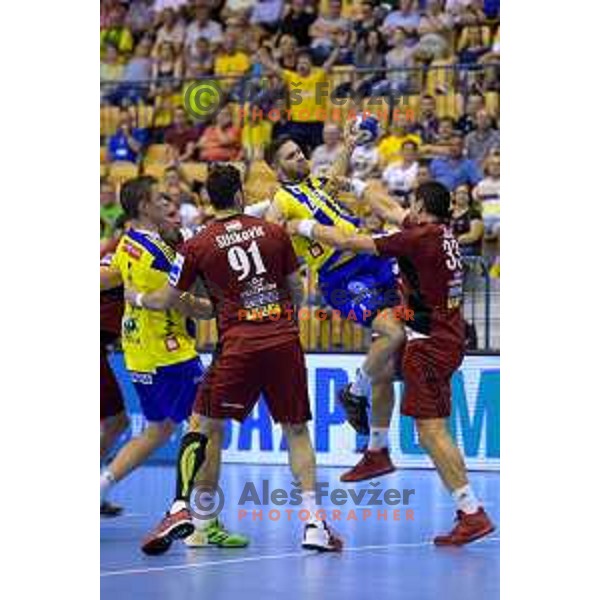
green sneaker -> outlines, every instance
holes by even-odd
[[[238,533],[232,533],[227,530],[222,522],[217,519],[213,519],[203,531],[204,535],[206,536],[206,540],[209,544],[224,548],[242,548],[248,546],[250,541],[248,537]]]

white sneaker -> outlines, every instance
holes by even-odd
[[[343,546],[343,541],[340,536],[336,533],[324,522],[312,523],[305,525],[302,547],[309,550],[314,550],[322,552],[338,552],[342,550]]]
[[[186,546],[193,548],[201,547],[205,547],[210,545],[207,538],[206,531],[196,528],[193,534],[184,539],[183,541]]]

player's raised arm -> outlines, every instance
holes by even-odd
[[[316,221],[309,219],[303,220],[292,220],[287,223],[287,231],[292,235],[299,235],[342,250],[351,250],[362,253],[377,254],[377,250],[374,241],[370,236],[356,233],[347,233],[335,227],[320,225]]]
[[[380,182],[371,180],[366,183],[351,181],[354,193],[369,205],[372,211],[387,222],[401,226],[409,213],[408,209],[403,208],[391,198]]]
[[[125,300],[135,306],[149,310],[156,311],[163,311],[173,308],[188,317],[200,319],[207,319],[212,318],[214,313],[212,304],[209,299],[203,298],[197,298],[187,292],[183,292],[169,284],[155,291],[147,293],[138,292],[135,288],[127,287],[125,290]]]

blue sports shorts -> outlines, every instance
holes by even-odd
[[[342,317],[354,321],[363,326],[369,326],[380,310],[397,306],[401,303],[397,283],[394,260],[370,255],[360,254],[336,268],[319,272],[319,287],[327,304],[340,312]]]
[[[182,422],[190,416],[199,385],[204,375],[204,369],[199,357],[187,361],[157,368],[155,373],[130,372],[131,378],[139,398],[142,411],[148,421],[159,422],[168,419],[176,423]]]

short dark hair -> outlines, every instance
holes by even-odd
[[[313,55],[311,51],[309,49],[305,48],[301,48],[296,54],[296,61],[298,61],[303,57],[308,57],[311,62],[312,65],[313,61]]]
[[[237,192],[242,190],[242,181],[240,171],[232,165],[224,164],[217,164],[210,168],[206,183],[206,188],[211,205],[216,209],[225,209],[235,207],[235,196]]]
[[[135,219],[139,217],[139,204],[150,199],[152,186],[158,183],[157,178],[147,175],[142,175],[130,180],[123,184],[120,193],[120,202],[125,214],[128,219]]]
[[[277,155],[279,151],[282,146],[289,142],[298,143],[289,135],[285,134],[277,137],[272,141],[266,149],[264,154],[265,160],[270,167],[274,167],[276,162]]]
[[[444,185],[436,181],[431,181],[421,184],[416,191],[416,199],[423,201],[424,207],[426,212],[442,221],[447,221],[450,217],[451,198],[450,193]]]

